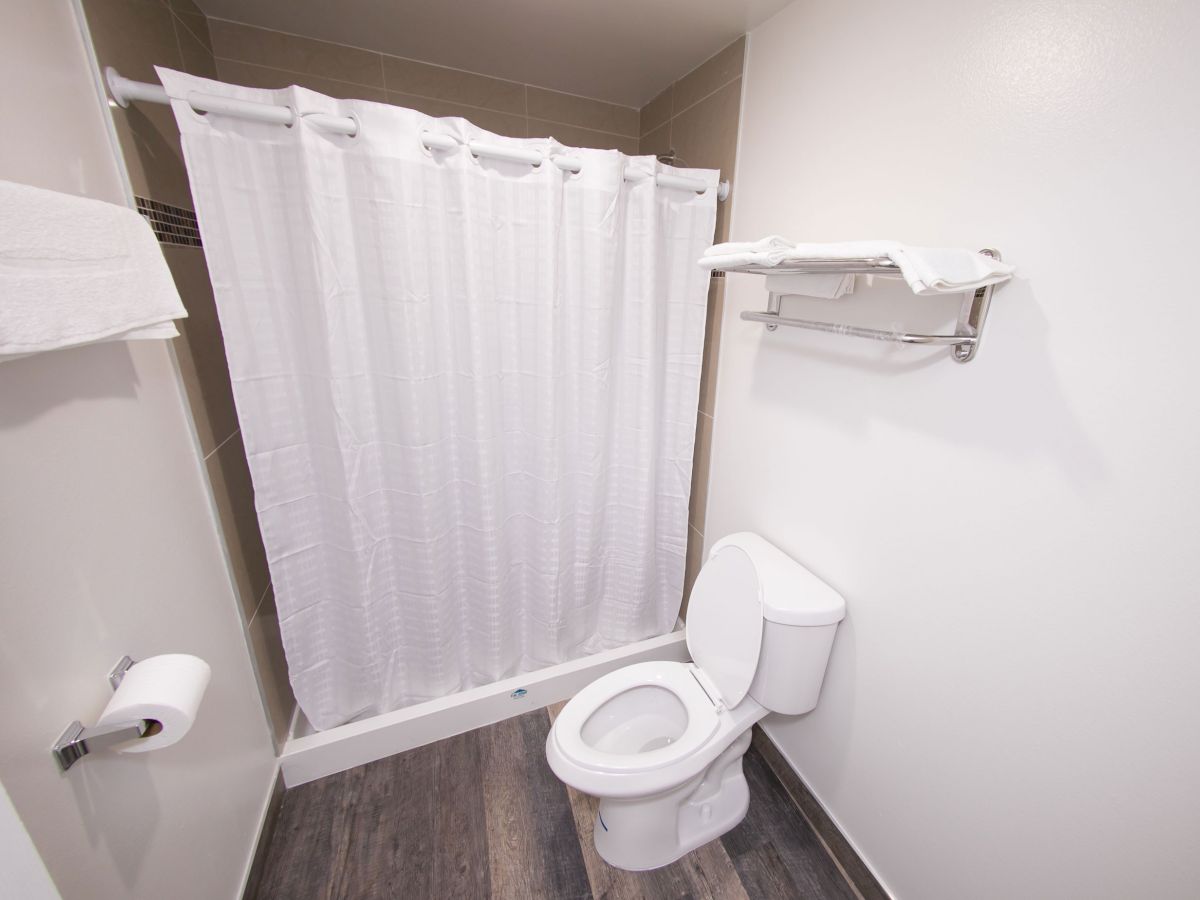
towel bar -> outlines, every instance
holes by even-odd
[[[883,341],[932,345],[974,345],[977,341],[976,336],[953,334],[927,334],[900,332],[823,322],[782,316],[777,312],[757,312],[745,311],[741,313],[742,320],[766,323],[769,330],[775,330],[780,325]]]
[[[780,325],[875,340],[913,344],[952,346],[955,362],[966,363],[975,357],[987,314],[994,285],[987,285],[965,294],[954,334],[927,334],[900,332],[783,316],[780,312],[781,293],[769,292],[766,312],[744,311],[740,314],[741,319],[765,324],[768,331],[775,331]],[[762,274],[806,274],[825,273],[897,275],[899,269],[890,259],[817,260],[774,267],[766,266],[731,267],[723,271]],[[984,248],[980,253],[1000,260],[999,251]]]

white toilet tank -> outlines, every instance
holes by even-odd
[[[808,712],[816,706],[837,626],[845,615],[845,601],[838,593],[797,562],[759,536],[744,532],[727,536],[713,546],[710,558],[729,545],[738,547],[750,557],[758,578],[763,620],[762,642],[756,670],[748,692],[755,701],[771,711],[791,715]]]

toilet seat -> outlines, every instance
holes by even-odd
[[[759,661],[763,628],[762,587],[756,563],[742,547],[732,544],[717,548],[701,570],[691,592],[686,640],[695,663],[655,661],[632,665],[607,674],[580,691],[559,713],[547,741],[547,757],[558,778],[582,791],[601,797],[647,796],[668,790],[695,776],[766,712],[748,693]],[[599,717],[589,740],[589,720]],[[611,702],[615,705],[601,716],[602,709]],[[681,727],[680,713],[687,714]]]
[[[696,776],[768,711],[748,696],[735,709],[727,709],[711,700],[695,674],[696,665],[689,663],[654,661],[627,666],[601,677],[571,699],[556,718],[547,739],[547,759],[554,773],[565,783],[592,796],[615,798],[644,797],[667,791]],[[592,746],[583,739],[583,729],[589,718],[606,702],[641,686],[656,686],[670,692],[687,711],[688,721],[683,733],[669,745],[639,753],[607,753]]]
[[[595,771],[615,774],[644,772],[665,767],[693,753],[712,737],[718,726],[717,708],[694,675],[691,666],[678,663],[648,662],[628,666],[605,675],[582,690],[567,704],[556,719],[555,726],[558,749],[575,765]],[[663,688],[675,696],[686,710],[687,722],[682,735],[660,748],[642,752],[616,753],[596,748],[583,739],[584,725],[604,704],[621,694],[643,685]]]

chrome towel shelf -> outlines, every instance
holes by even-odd
[[[769,292],[767,310],[763,312],[745,311],[741,313],[742,320],[764,323],[769,331],[775,331],[780,325],[875,340],[913,344],[952,346],[954,360],[963,364],[974,358],[987,315],[994,285],[987,285],[965,294],[954,334],[922,334],[870,328],[784,316],[779,311],[783,293]],[[869,274],[900,277],[899,267],[889,258],[863,258],[859,259],[817,259],[784,263],[774,266],[751,265],[733,266],[721,270],[727,273],[744,273],[769,275],[828,274]],[[1002,257],[995,249],[985,249],[978,252],[998,260]]]

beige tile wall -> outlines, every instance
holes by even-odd
[[[633,155],[639,151],[640,110],[519,83],[356,48],[213,19],[209,23],[217,69],[222,80],[253,87],[276,88],[297,84],[335,97],[371,100],[414,108],[433,116],[461,116],[490,131],[513,137],[553,137],[570,146],[618,149]]]
[[[234,575],[247,641],[277,746],[282,745],[295,704],[288,679],[265,556],[254,507],[253,492],[238,425],[219,325],[203,252],[198,248],[163,245],[163,251],[190,316],[179,324],[183,339],[173,342]],[[153,66],[158,64],[208,77],[218,77],[205,16],[188,0],[84,0],[83,5],[100,66],[112,65],[126,77],[156,82]],[[135,194],[189,209],[193,208],[176,125],[170,108],[151,104],[136,104],[127,109],[113,109],[113,118]]]
[[[677,166],[717,168],[732,185],[736,153],[745,44],[743,36],[670,86],[640,110],[640,153],[659,155],[673,152]],[[694,458],[685,585],[685,602],[702,560],[713,422],[713,406],[724,298],[724,278],[714,277],[710,282],[708,311]],[[728,236],[728,201],[719,204],[715,241],[725,241]]]

